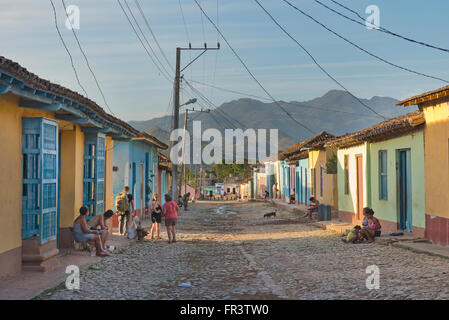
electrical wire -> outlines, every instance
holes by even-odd
[[[79,48],[86,62],[88,68],[93,78],[106,106],[111,113],[115,116],[114,112],[111,109],[106,99],[102,89],[95,74],[92,69],[86,54],[82,47],[74,28],[71,28],[73,34],[75,38]],[[64,0],[61,0],[62,3],[65,10],[65,12],[67,19],[69,19],[69,15],[68,15],[66,6]]]
[[[440,47],[420,41],[415,40],[411,38],[406,37],[399,34],[391,31],[385,28],[371,23],[375,27],[374,29],[381,32],[397,37],[410,42],[431,48],[445,52],[449,52],[449,49],[444,48]],[[340,16],[357,24],[361,25],[365,27],[365,23],[362,23],[337,11],[318,0],[313,0],[317,3],[324,7]],[[332,0],[332,2],[349,11],[357,15],[361,19],[365,22],[366,19],[364,18],[358,13],[356,11],[349,8],[336,1]]]
[[[138,0],[135,0],[136,5],[142,16],[144,20],[147,27],[151,34],[161,53],[167,63],[170,67],[174,74],[174,69],[172,65],[161,47],[150,25],[148,20],[143,11],[140,5]]]
[[[204,15],[217,31],[239,61],[243,66],[248,73],[259,86],[285,114],[296,123],[311,133],[315,135],[315,132],[297,120],[286,110],[279,103],[265,88],[254,75],[247,66],[246,64],[234,49],[224,35],[220,30],[205,12],[197,0],[194,0],[197,5],[203,13]]]
[[[88,98],[88,96],[87,92],[83,86],[82,85],[79,78],[76,68],[75,69],[73,58],[63,38],[58,26],[57,18],[56,9],[52,0],[50,0],[53,9],[55,26],[60,39],[70,59],[71,66],[73,70],[78,84],[83,91],[86,97]]]
[[[283,104],[293,105],[301,108],[305,108],[317,110],[322,110],[322,111],[339,113],[348,114],[366,117],[377,117],[376,115],[364,114],[360,113],[356,113],[348,111],[331,109],[301,105],[298,103],[287,102],[283,102]],[[248,97],[249,97],[271,102],[271,99],[238,91],[228,89],[197,81],[190,79],[188,80],[191,82],[196,83],[200,85],[213,87],[214,88],[221,91],[233,93]]]
[[[144,33],[141,28],[130,7],[127,2],[127,0],[123,0],[128,9],[128,10],[132,17],[142,36],[153,54],[155,58],[159,64],[165,72],[168,78],[170,78],[170,74],[167,70],[164,65],[159,59],[157,55],[150,44]]]
[[[148,56],[151,60],[155,66],[159,71],[159,72],[165,79],[171,83],[172,81],[169,77],[169,76],[164,73],[154,59],[148,50],[145,45],[134,26],[131,21],[129,17],[121,3],[120,0],[117,0],[117,2],[121,8],[121,9],[125,16],[128,22],[132,28],[142,46],[146,52]]]
[[[374,54],[341,35],[325,25],[313,17],[291,3],[290,1],[286,0],[281,0],[297,11],[303,15],[307,17],[336,36],[355,47],[365,53],[387,64],[402,70],[418,75],[447,83],[449,83],[449,81],[438,77],[426,74],[398,65],[383,58],[379,56]]]
[[[322,67],[310,52],[295,38],[283,27],[279,23],[260,3],[258,0],[254,0],[259,6],[270,18],[282,31],[302,49],[312,60],[318,67],[321,71],[338,85],[355,99],[366,108],[368,109],[380,117],[386,120],[387,118],[376,111],[373,108],[366,104],[353,94],[341,83]]]

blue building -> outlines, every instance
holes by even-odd
[[[140,215],[145,215],[149,206],[151,206],[153,193],[157,192],[159,183],[163,183],[158,178],[158,149],[166,149],[169,147],[154,137],[144,133],[140,133],[139,135],[128,140],[120,140],[114,142],[113,156],[113,194],[114,198],[123,190],[124,186],[130,187],[130,192],[134,197],[134,212]]]

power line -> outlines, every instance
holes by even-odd
[[[214,109],[218,111],[216,112],[222,112],[227,117],[231,119],[235,122],[239,124],[242,128],[246,128],[246,126],[244,124],[232,117],[227,113],[223,110],[222,110],[217,106],[213,103],[206,97],[197,89],[192,86],[187,80],[185,80],[186,84],[196,93],[204,100],[205,100],[216,108]],[[231,124],[233,127],[232,123]]]
[[[325,111],[327,112],[331,112],[347,114],[356,115],[366,117],[378,117],[375,115],[369,115],[360,113],[356,113],[348,111],[331,109],[301,105],[297,103],[285,102],[282,103],[284,104],[293,105],[301,108],[305,108]],[[227,92],[238,94],[244,96],[260,99],[266,101],[271,101],[271,99],[238,91],[228,89],[197,81],[193,80],[190,79],[189,81],[200,85],[212,87],[215,89]]]
[[[184,26],[184,27],[186,34],[187,38],[190,44],[190,37],[187,26],[183,11],[181,3],[181,0],[178,0],[179,5],[181,13]]]
[[[159,49],[165,60],[172,70],[174,73],[174,69],[166,55],[160,45],[156,37],[151,28],[147,18],[144,13],[140,5],[138,0],[135,0],[136,5],[138,8],[144,20],[146,25],[150,32],[153,38]]]
[[[406,37],[399,34],[391,31],[385,28],[371,23],[375,27],[374,29],[381,32],[397,37],[410,42],[431,48],[449,53],[449,49],[444,48],[433,45],[420,41],[415,40],[411,38]],[[365,27],[365,24],[358,21],[339,12],[330,7],[318,0],[313,0],[322,6],[342,17],[353,22]],[[357,15],[360,19],[365,20],[360,14],[336,1],[332,0],[332,2],[349,11]]]
[[[71,28],[73,34],[75,38],[79,48],[86,62],[88,68],[90,72],[93,77],[97,87],[101,95],[106,106],[111,113],[115,116],[114,112],[111,109],[108,103],[97,79],[90,65],[89,61],[85,52],[82,47],[74,29],[75,28]],[[64,0],[61,0],[62,3],[65,10],[65,13],[67,17],[68,20],[69,18]]]
[[[165,72],[168,78],[170,78],[170,74],[167,70],[164,65],[159,59],[157,55],[154,51],[148,40],[145,35],[141,28],[130,7],[127,2],[127,0],[123,0],[128,9],[128,10],[132,17],[134,21],[142,35],[144,39],[154,56],[157,61]]]
[[[271,14],[262,6],[258,0],[254,0],[260,7],[270,18],[276,25],[306,53],[319,68],[325,74],[355,99],[365,107],[380,117],[386,120],[387,118],[380,114],[372,108],[366,104],[353,94],[342,84],[337,80],[330,74],[321,66],[310,52],[292,36],[289,32],[285,30]]]
[[[60,39],[68,55],[69,55],[71,66],[73,70],[78,84],[83,91],[86,97],[88,98],[88,96],[87,92],[83,86],[82,86],[76,69],[74,65],[73,58],[63,38],[58,26],[56,11],[54,4],[52,0],[50,0],[50,2],[52,6],[53,9],[55,26]]]
[[[295,6],[287,0],[282,0],[291,7],[303,15],[307,17],[341,39],[369,55],[387,64],[402,70],[418,75],[447,83],[449,83],[449,81],[438,77],[426,74],[398,65],[383,58],[374,54],[367,50],[361,47],[355,43],[336,32],[319,21],[302,10]]]
[[[203,13],[204,15],[217,31],[240,62],[248,73],[259,86],[272,100],[286,115],[296,123],[307,130],[308,131],[313,134],[315,134],[315,132],[297,120],[286,110],[281,106],[265,88],[254,75],[249,69],[245,63],[240,57],[231,45],[223,34],[215,24],[205,12],[198,2],[197,0],[194,0],[197,5]]]
[[[148,56],[164,78],[171,83],[173,81],[171,80],[170,80],[169,76],[164,73],[155,61],[154,59],[146,47],[138,33],[131,21],[129,17],[121,3],[120,0],[117,0],[117,1],[121,8],[126,18],[133,30],[142,46],[146,52]]]

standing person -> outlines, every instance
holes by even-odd
[[[156,231],[157,235],[157,239],[160,239],[160,226],[162,215],[162,208],[158,200],[158,195],[154,193],[152,201],[152,210],[151,214],[152,224],[153,222],[151,229],[151,239],[154,239],[154,232]]]
[[[95,243],[96,251],[96,255],[99,256],[104,257],[109,255],[103,248],[100,234],[102,233],[98,230],[90,230],[85,219],[88,215],[88,211],[89,211],[87,207],[84,206],[79,209],[80,214],[75,220],[73,226],[73,234],[75,242],[82,242],[91,241]]]
[[[176,242],[176,236],[175,225],[176,225],[179,212],[179,208],[175,201],[171,201],[173,200],[169,194],[165,194],[165,204],[163,205],[162,216],[164,216],[165,220],[165,225],[167,229],[168,239],[168,243]]]
[[[105,242],[106,242],[109,235],[109,231],[107,226],[106,225],[106,221],[111,218],[114,214],[112,210],[107,210],[105,213],[97,215],[91,218],[87,223],[88,227],[92,230],[101,230],[101,235],[102,245],[104,249],[105,247]]]
[[[272,198],[277,199],[277,191],[278,191],[277,187],[277,183],[274,183],[273,187],[272,188]]]
[[[129,187],[125,186],[122,192],[117,195],[116,198],[116,207],[117,213],[120,219],[120,234],[122,235],[126,234],[128,227],[130,216],[130,204],[128,195],[129,193]]]
[[[184,211],[188,211],[188,203],[190,196],[190,192],[189,192],[185,194],[184,195],[182,199],[184,208]]]

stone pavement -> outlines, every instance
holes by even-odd
[[[449,299],[449,260],[441,257],[418,253],[393,246],[374,244],[362,244],[350,245],[342,243],[337,233],[319,228],[287,211],[279,211],[276,218],[263,218],[264,213],[273,211],[272,206],[265,203],[244,202],[240,203],[196,203],[178,219],[178,243],[168,244],[164,232],[164,240],[155,241],[147,240],[133,244],[81,271],[81,290],[71,291],[61,286],[40,295],[40,299]],[[366,286],[367,277],[366,268],[375,264],[380,270],[380,289],[368,290]],[[187,282],[187,287],[179,286]]]
[[[57,258],[59,261],[59,266],[53,270],[46,272],[22,271],[16,275],[0,279],[0,300],[12,299],[19,300],[31,299],[40,293],[45,289],[52,287],[58,284],[66,278],[65,270],[68,265],[76,265],[81,268],[93,263],[100,261],[102,258],[95,256],[91,256],[89,252],[71,249],[69,250],[60,250],[60,254]],[[112,235],[106,244],[120,248],[129,245],[132,241],[118,235]],[[149,221],[144,220],[146,224]]]

